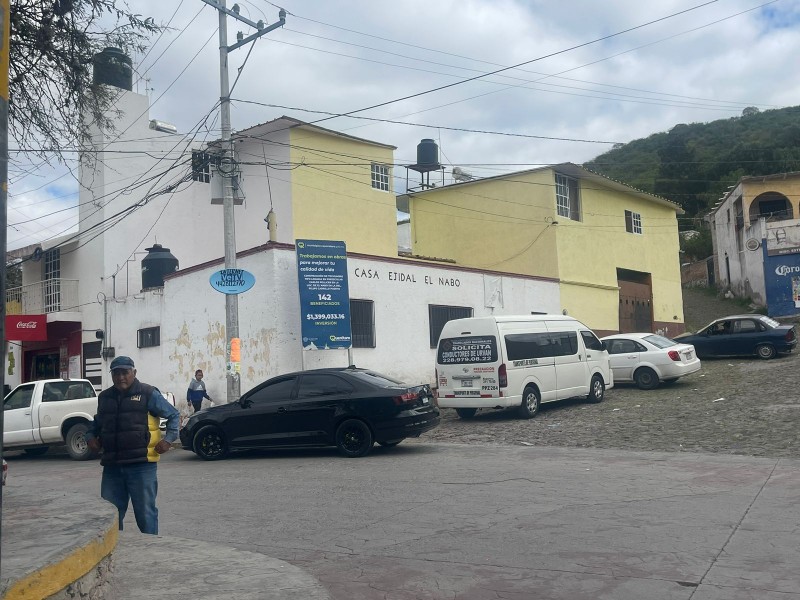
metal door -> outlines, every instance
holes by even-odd
[[[653,332],[652,306],[652,293],[651,286],[646,283],[618,280],[619,289],[619,324],[621,333],[638,332]]]

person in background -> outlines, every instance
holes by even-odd
[[[195,378],[190,381],[187,393],[187,400],[192,406],[195,412],[201,411],[202,401],[205,398],[212,402],[214,401],[208,396],[203,378],[203,372],[199,368],[195,373]]]
[[[102,452],[101,461],[102,469],[101,496],[115,505],[119,513],[119,529],[123,530],[123,522],[129,502],[133,505],[136,522],[142,533],[158,535],[158,511],[156,507],[157,483],[157,463],[161,454],[167,452],[178,437],[179,412],[163,396],[157,388],[141,382],[137,378],[133,360],[126,356],[118,356],[111,362],[111,370],[113,386],[101,392],[98,398],[98,410],[92,426],[85,436],[88,445],[93,452]],[[159,425],[159,418],[167,419],[166,431],[162,440]]]

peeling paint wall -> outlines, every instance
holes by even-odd
[[[371,368],[410,382],[434,382],[435,350],[430,347],[428,304],[471,307],[475,316],[543,312],[560,313],[558,282],[453,269],[416,262],[349,257],[348,262],[350,297],[374,301],[376,348],[353,348],[353,360],[357,366]],[[220,402],[226,398],[225,301],[222,294],[213,290],[207,282],[218,266],[168,279],[163,295],[145,294],[145,300],[115,304],[112,317],[116,353],[133,356],[141,379],[175,395],[178,401],[185,401],[185,391],[197,368],[203,369],[209,396]],[[242,393],[272,376],[301,369],[300,313],[295,252],[290,249],[272,249],[237,259],[237,266],[254,274],[257,285],[239,297],[239,324],[241,341],[241,387]],[[305,369],[348,365],[347,350],[305,352]],[[156,316],[161,314],[161,347],[136,349],[136,329],[150,326]]]

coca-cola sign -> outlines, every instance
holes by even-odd
[[[7,315],[5,319],[5,336],[6,340],[17,341],[45,341],[48,339],[47,334],[47,324],[46,315]]]

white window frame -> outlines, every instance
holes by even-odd
[[[371,163],[371,182],[372,188],[384,191],[390,191],[391,170],[389,166],[387,165],[376,163]]]
[[[574,178],[555,172],[556,195],[557,203],[557,215],[563,217],[577,221],[581,221],[581,215],[579,191],[578,180]]]
[[[626,231],[633,234],[642,235],[643,231],[642,226],[641,214],[633,211],[625,210],[625,221]]]

